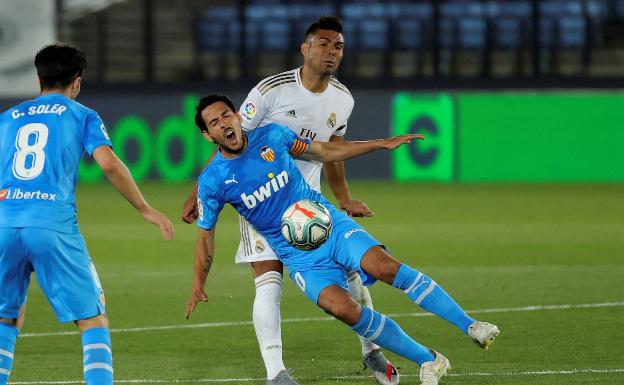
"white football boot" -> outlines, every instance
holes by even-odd
[[[438,385],[441,377],[445,375],[447,371],[451,369],[448,359],[438,352],[432,351],[434,353],[435,357],[434,361],[431,361],[423,363],[420,370],[420,377],[421,385]]]
[[[469,326],[468,333],[469,337],[478,345],[483,349],[487,350],[493,343],[496,337],[500,332],[497,326],[486,322],[476,321]]]

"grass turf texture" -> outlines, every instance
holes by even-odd
[[[360,222],[398,258],[435,278],[466,310],[552,305],[624,302],[624,185],[524,185],[510,184],[452,185],[396,184],[381,182],[352,182],[352,195],[366,202],[377,215]],[[77,194],[80,225],[104,286],[111,329],[244,321],[241,325],[112,333],[116,380],[173,380],[195,385],[199,379],[257,379],[230,383],[263,384],[264,370],[250,318],[254,288],[250,270],[232,263],[239,237],[237,217],[228,205],[222,214],[217,229],[216,259],[206,288],[210,302],[201,304],[188,322],[182,318],[190,289],[196,227],[179,222],[179,208],[191,185],[142,184],[146,198],[176,221],[176,241],[161,242],[157,229],[143,222],[133,209],[108,185],[80,186]],[[376,310],[396,315],[395,320],[415,339],[446,354],[454,368],[443,384],[624,384],[624,306],[609,307],[485,313],[474,316],[498,324],[502,333],[490,351],[482,352],[455,328],[436,317],[413,317],[406,314],[422,312],[400,292],[378,282],[371,290]],[[361,372],[359,344],[354,334],[338,321],[304,321],[283,323],[284,359],[302,384],[377,384],[368,372]],[[80,340],[78,335],[19,337],[11,381],[80,381],[82,377]],[[76,330],[72,324],[59,326],[33,278],[23,334]],[[321,318],[327,317],[304,297],[287,277],[282,304],[282,319]],[[418,384],[418,366],[389,352],[387,356],[402,369],[402,384]],[[607,369],[605,373],[585,373],[583,369]],[[532,373],[546,371],[575,373]]]

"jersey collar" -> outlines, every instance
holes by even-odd
[[[330,83],[323,92],[316,93],[311,91],[304,86],[301,77],[301,72],[303,67],[300,67],[295,70],[295,77],[297,84],[301,91],[307,94],[308,95],[315,97],[319,97],[319,98],[326,94],[330,88]]]

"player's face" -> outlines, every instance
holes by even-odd
[[[240,117],[237,112],[232,111],[225,103],[219,101],[208,106],[200,113],[208,129],[208,133],[203,133],[207,138],[215,142],[221,149],[223,156],[231,155],[235,156],[241,153],[245,146],[245,141],[242,132]]]
[[[338,69],[343,58],[344,40],[342,34],[335,31],[319,29],[312,38],[305,41],[301,47],[304,58],[304,65],[309,67],[321,73],[329,75],[334,74]]]

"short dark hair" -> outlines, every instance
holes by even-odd
[[[342,34],[342,22],[340,18],[336,16],[322,16],[308,27],[304,37],[304,41],[308,39],[313,35],[320,29],[334,31]]]
[[[208,130],[207,126],[200,113],[207,107],[215,103],[220,102],[225,103],[234,113],[238,112],[232,101],[226,96],[222,94],[211,94],[200,99],[195,109],[196,110],[195,119],[195,123],[201,132],[207,132]]]
[[[81,50],[74,46],[68,44],[56,43],[44,47],[36,54],[34,64],[35,65],[42,89],[66,88],[75,78],[82,76],[84,70],[87,66],[87,60],[85,55]]]

